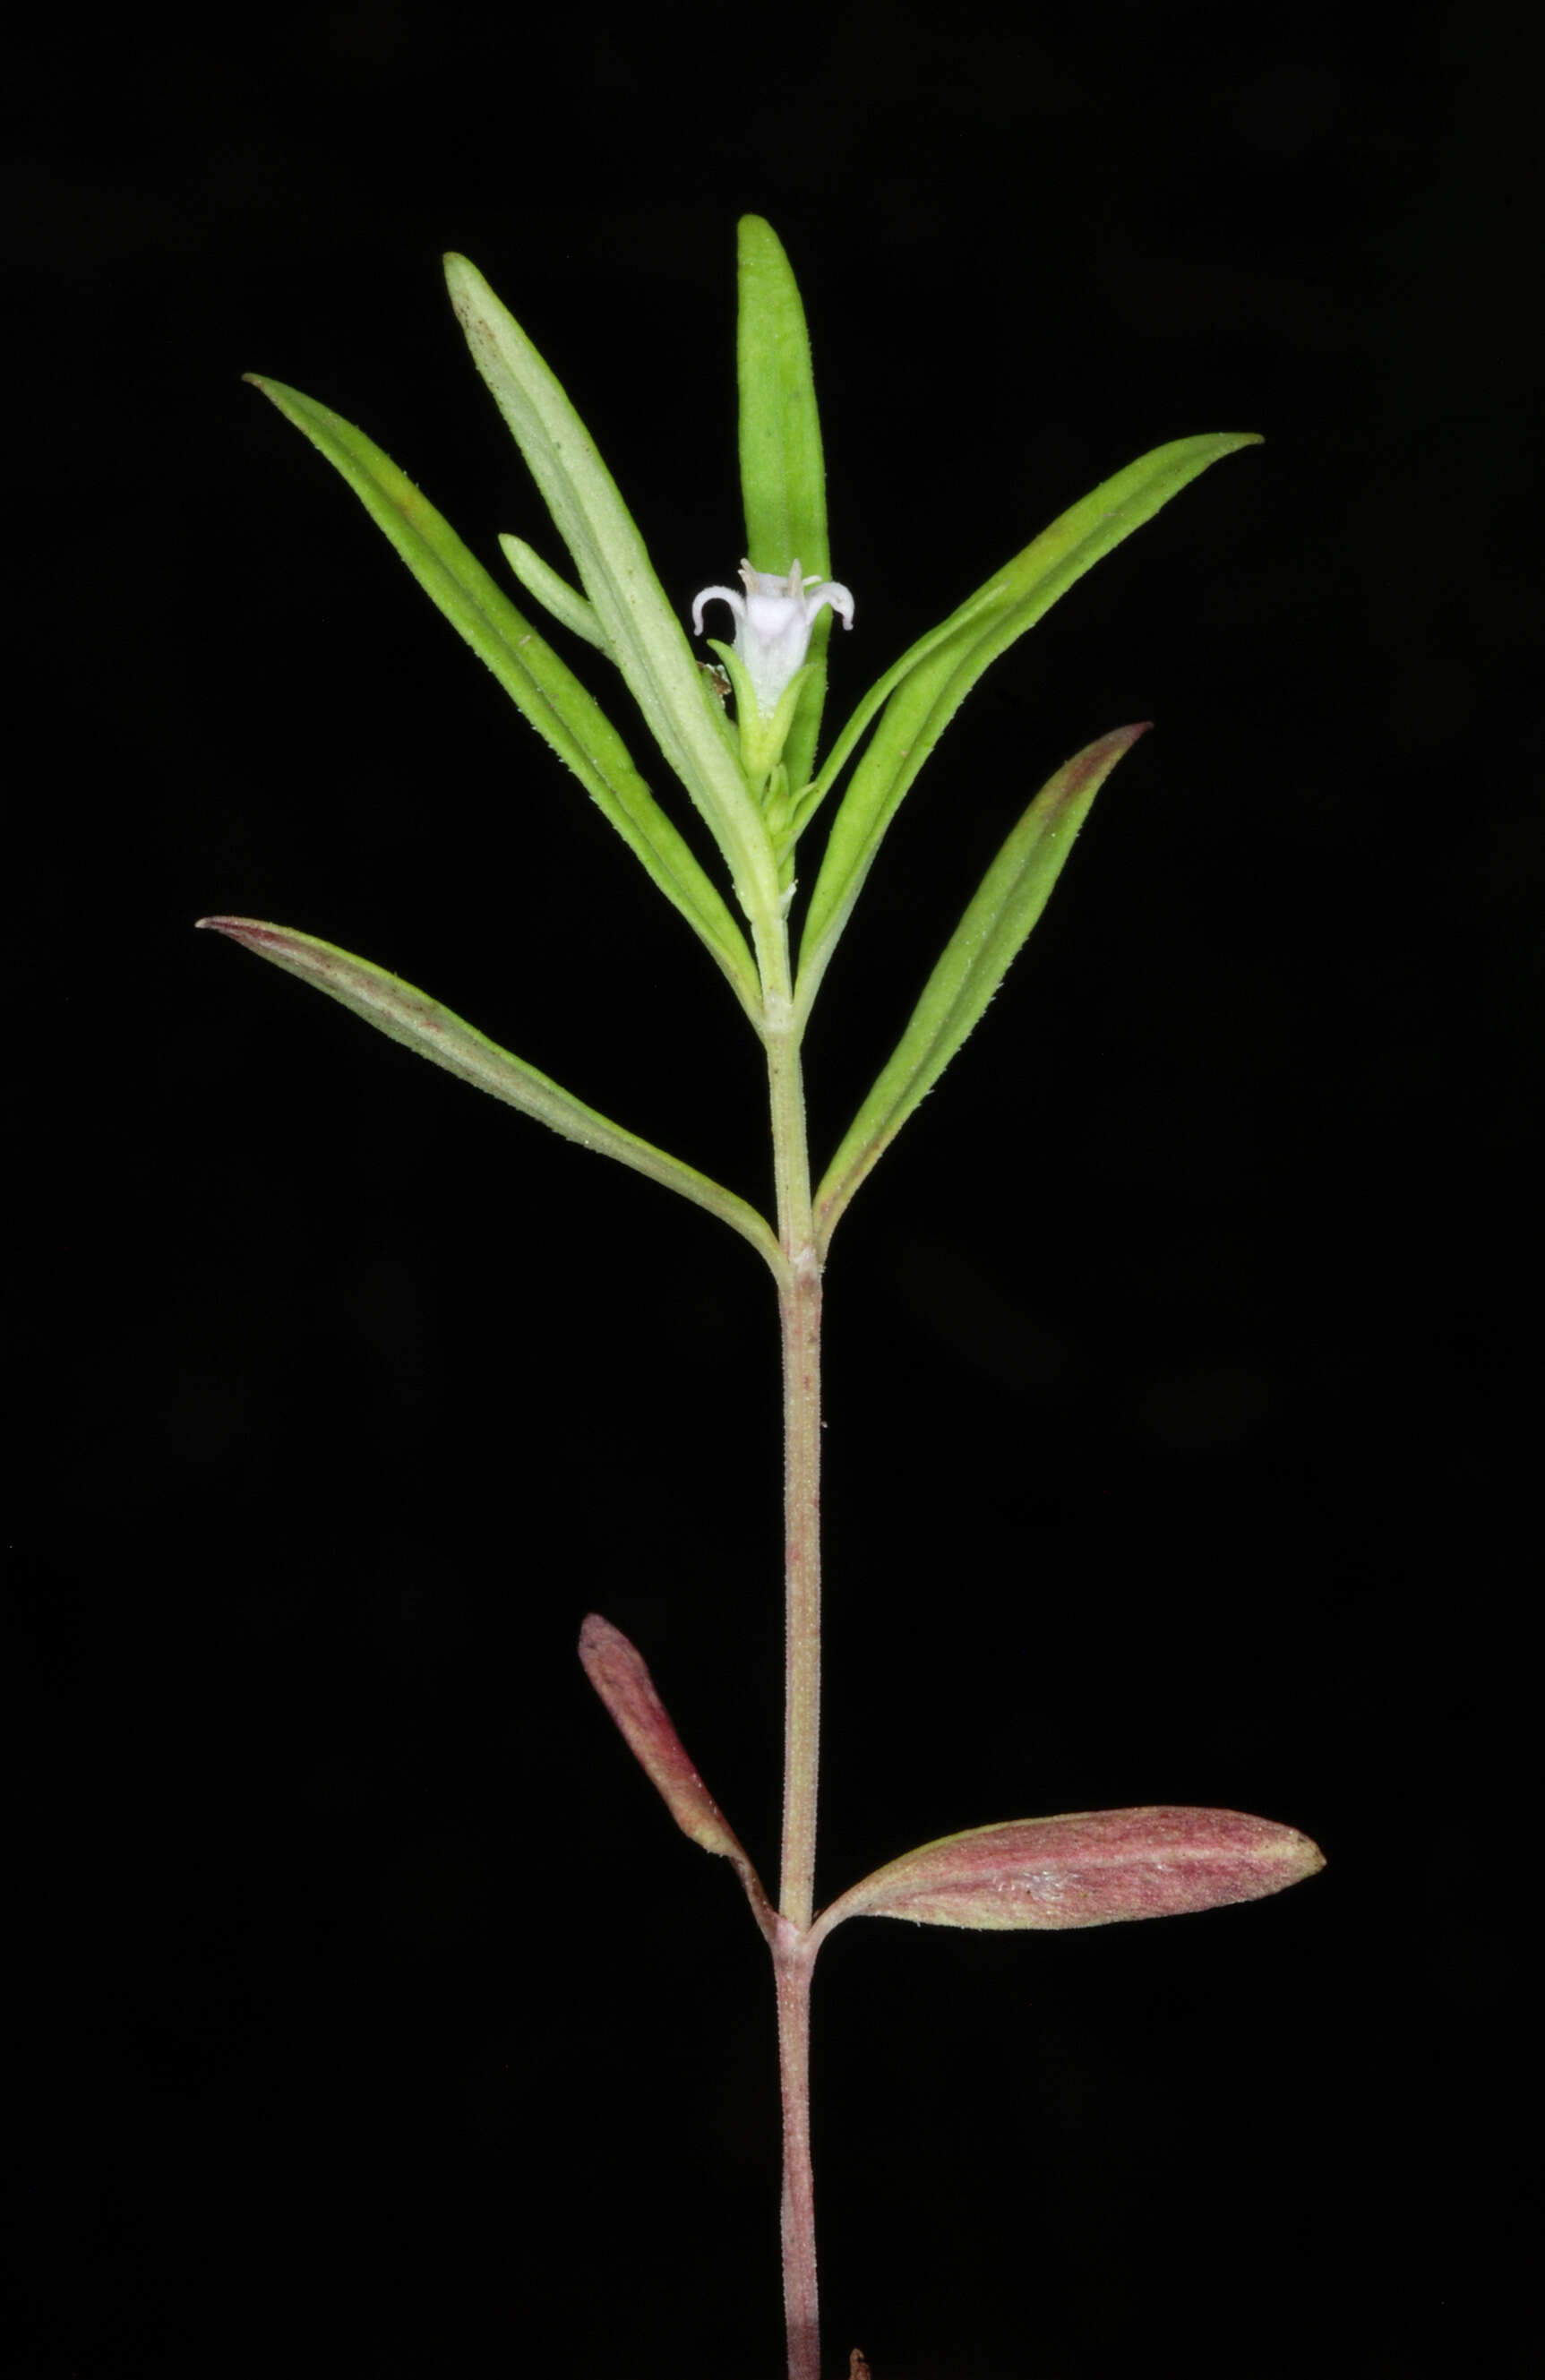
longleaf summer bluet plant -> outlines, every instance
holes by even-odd
[[[809,2086],[809,1992],[819,1949],[836,1925],[861,1915],[988,1930],[1058,1929],[1187,1912],[1269,1895],[1317,1871],[1320,1852],[1293,1828],[1227,1810],[1158,1806],[1011,1820],[948,1836],[901,1855],[817,1912],[814,1887],[820,1751],[820,1460],[821,1286],[833,1234],[860,1184],[963,1045],[1037,921],[1101,786],[1145,726],[1116,727],[1058,768],[1010,832],[927,981],[897,1045],[819,1177],[811,1173],[802,1077],[804,1039],[828,965],[908,789],[979,676],[1085,573],[1214,462],[1257,441],[1247,432],[1187,436],[1141,456],[1061,516],[880,675],[820,758],[830,625],[858,624],[862,599],[831,576],[822,449],[803,306],[785,254],[768,223],[752,215],[739,224],[737,365],[744,538],[738,586],[712,583],[684,601],[667,593],[594,443],[542,358],[470,262],[447,259],[448,291],[473,357],[534,478],[573,563],[566,579],[513,534],[499,542],[533,613],[521,611],[398,467],[359,431],[315,400],[263,377],[253,382],[343,475],[419,581],[580,783],[707,952],[746,1015],[766,1071],[775,1205],[772,1215],[579,1099],[429,996],[369,962],[289,928],[224,915],[201,921],[322,990],[394,1038],[547,1126],[670,1187],[742,1235],[769,1269],[781,1313],[784,1387],[785,1659],[783,1833],[776,1896],[771,1895],[688,1757],[635,1645],[599,1614],[584,1621],[578,1655],[601,1699],[680,1828],[736,1868],[772,1963],[783,2119],[782,2245],[789,2380],[818,2380],[820,2351]],[[534,615],[545,614],[578,663],[619,674],[723,863],[716,881],[640,774],[622,734]],[[800,844],[823,809],[830,820],[818,865]],[[712,608],[734,622],[730,642],[705,635]],[[699,658],[686,624],[719,659]]]

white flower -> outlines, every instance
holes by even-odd
[[[711,600],[724,600],[736,616],[734,652],[743,666],[761,718],[771,721],[785,687],[804,663],[813,622],[823,606],[830,605],[851,629],[855,604],[849,589],[837,583],[802,577],[797,558],[785,577],[754,571],[747,561],[739,568],[745,594],[723,586],[712,586],[696,596],[692,608],[694,633],[701,637],[703,606]]]

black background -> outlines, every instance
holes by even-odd
[[[1527,2374],[1540,2354],[1518,2151],[1538,2123],[1519,1917],[1534,1891],[1519,1803],[1534,1726],[1541,818],[1536,528],[1539,23],[1515,8],[835,9],[587,19],[362,2],[175,35],[152,16],[100,35],[43,18],[9,66],[24,429],[13,442],[13,1052],[19,1094],[11,1543],[22,1785],[13,1813],[30,2274],[16,2373],[772,2374],[781,2368],[771,1995],[732,1877],[674,1833],[588,1693],[573,1643],[590,1607],[638,1639],[712,1789],[773,1873],[781,1683],[774,1313],[755,1257],[709,1220],[468,1093],[190,923],[208,909],[281,918],[399,969],[601,1108],[761,1200],[768,1190],[753,1043],[712,968],[325,467],[237,376],[269,370],[368,428],[497,570],[501,528],[563,559],[448,314],[438,255],[468,252],[566,381],[682,604],[740,557],[732,408],[735,217],[765,212],[801,275],[824,410],[834,566],[858,608],[834,651],[833,713],[1065,504],[1150,445],[1201,429],[1264,431],[1108,561],[983,683],[906,803],[825,990],[809,1046],[813,1138],[830,1149],[1001,835],[1054,765],[1117,722],[1159,722],[1109,784],[1044,924],[977,1038],[854,1205],[829,1272],[828,1663],[821,1896],[930,1834],[1004,1816],[1160,1799],[1259,1809],[1316,1836],[1329,1870],[1288,1899],[1178,1924],[1019,1940],[855,1925],[825,1952],[816,1995],[816,2130],[829,2371],[861,2341],[880,2380],[1082,2380],[1173,2367],[1198,2380]]]

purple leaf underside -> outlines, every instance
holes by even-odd
[[[851,1915],[877,1915],[982,1930],[1059,1930],[1190,1912],[1264,1897],[1312,1876],[1325,1864],[1322,1853],[1309,1839],[1291,1828],[1235,1811],[1156,1806],[1007,1822],[942,1838],[886,1865],[840,1897],[818,1922],[821,1935]]]
[[[628,1746],[684,1833],[708,1852],[730,1859],[739,1874],[760,1924],[771,1918],[764,1893],[748,1855],[693,1765],[639,1651],[620,1630],[593,1612],[583,1622],[578,1649],[587,1674]]]

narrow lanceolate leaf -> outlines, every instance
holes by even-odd
[[[516,577],[529,594],[566,628],[603,652],[610,652],[610,645],[591,605],[541,557],[527,542],[510,534],[500,533],[499,543]]]
[[[893,684],[882,716],[837,809],[800,943],[798,999],[806,1013],[883,836],[913,780],[966,696],[991,662],[1036,623],[1067,589],[1214,461],[1259,440],[1253,433],[1210,433],[1172,443],[1134,462],[1065,513],[956,611],[955,630],[941,641],[922,640],[931,649]],[[822,793],[845,764],[872,709],[868,698],[823,765],[817,782]]]
[[[758,978],[747,942],[722,895],[641,779],[619,735],[590,694],[401,469],[360,431],[321,404],[271,379],[247,376],[340,472],[433,601],[493,672],[531,724],[572,771],[662,891],[702,940],[754,1019],[759,1010]]]
[[[600,1615],[590,1613],[582,1624],[578,1655],[591,1682],[638,1762],[653,1783],[680,1829],[707,1851],[732,1860],[766,1931],[772,1914],[754,1867],[692,1763],[658,1694],[643,1658],[627,1636]]]
[[[1117,761],[1147,729],[1145,722],[1112,732],[1074,757],[1044,786],[1000,850],[931,976],[893,1055],[872,1088],[828,1169],[814,1200],[818,1244],[823,1258],[836,1223],[855,1191],[940,1075],[980,1017],[1040,916],[1100,787]]]
[[[645,545],[588,431],[543,359],[473,265],[454,253],[445,260],[448,288],[470,350],[551,511],[616,661],[658,743],[706,821],[728,866],[741,906],[750,917],[777,916],[777,871],[769,833],[709,706],[712,702],[675,612],[660,586]]]
[[[852,1915],[872,1915],[982,1930],[1057,1930],[1190,1912],[1267,1896],[1318,1873],[1324,1856],[1310,1840],[1291,1828],[1233,1811],[1161,1806],[1070,1815],[989,1826],[940,1839],[882,1867],[841,1897],[817,1921],[817,1937]]]
[[[800,295],[788,259],[770,224],[749,214],[739,221],[737,349],[740,471],[746,526],[746,558],[756,571],[786,575],[797,559],[806,577],[831,577],[822,446],[807,326]],[[811,775],[824,698],[831,612],[826,609],[816,620],[807,657],[814,666],[801,691],[795,722],[783,752],[790,787],[800,788]]]
[[[233,917],[212,917],[198,920],[323,991],[395,1041],[566,1137],[630,1167],[711,1211],[748,1239],[780,1276],[783,1260],[774,1236],[763,1217],[736,1194],[592,1110],[541,1073],[483,1036],[445,1007],[384,970],[315,938],[264,922]]]
[[[914,643],[870,689],[849,719],[817,779],[808,784],[794,814],[795,832],[801,833],[830,790],[835,778],[893,690],[935,650],[955,638],[969,620],[995,601],[1000,589],[996,582],[978,592],[940,625]],[[801,986],[800,1014],[807,1015],[820,976],[807,968]]]

